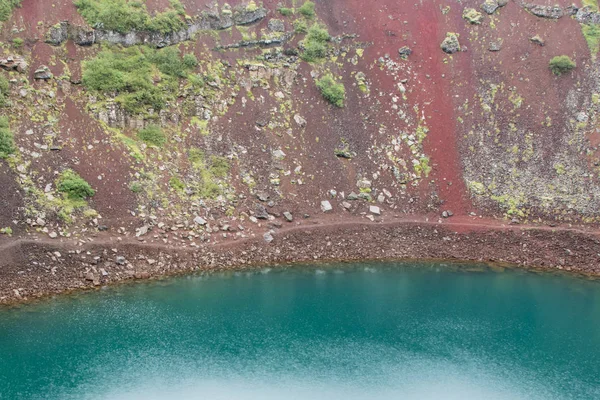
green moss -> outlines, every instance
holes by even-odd
[[[315,3],[311,1],[307,0],[303,4],[298,10],[300,14],[309,19],[313,19],[316,15],[315,8]]]
[[[130,0],[75,0],[74,2],[79,12],[90,25],[97,28],[123,33],[127,33],[133,31],[147,31],[165,33],[169,33],[185,29],[186,25],[181,16],[183,12],[183,8],[178,1],[172,2],[173,8],[167,8],[164,12],[158,13],[153,16],[149,14],[144,3],[140,1]]]
[[[3,234],[8,236],[12,236],[13,232],[12,228],[10,227],[5,227],[0,229],[0,234]]]
[[[12,41],[13,47],[18,48],[19,48],[23,47],[24,41],[22,38],[14,38]]]
[[[0,117],[0,159],[4,159],[15,152],[16,149],[14,143],[13,135],[10,129],[8,119],[5,117]]]
[[[326,100],[338,107],[343,107],[345,98],[345,89],[343,83],[336,83],[336,82],[331,74],[327,74],[321,78],[316,81],[317,86]]]
[[[154,146],[158,147],[162,147],[166,142],[166,137],[163,131],[159,126],[155,125],[151,125],[139,131],[137,135],[139,139],[148,144]]]
[[[554,74],[558,76],[562,74],[570,71],[576,67],[576,63],[570,59],[567,55],[557,56],[552,58],[549,63],[549,67]]]
[[[95,190],[82,178],[74,171],[69,168],[61,173],[57,181],[57,185],[58,191],[65,194],[69,199],[78,200],[82,200],[94,196]]]

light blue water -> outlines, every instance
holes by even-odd
[[[495,272],[481,267],[478,272],[435,264],[358,264],[299,268],[172,279],[164,282],[121,286],[98,292],[60,298],[15,309],[0,309],[0,399],[473,399],[600,399],[600,283],[566,276],[540,275],[522,271]]]

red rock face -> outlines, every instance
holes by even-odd
[[[2,30],[5,41],[23,37],[26,45],[17,51],[30,63],[26,86],[19,82],[11,92],[23,113],[10,111],[17,143],[28,153],[40,153],[28,166],[42,187],[51,182],[60,168],[74,167],[98,189],[92,206],[116,226],[133,211],[149,207],[149,199],[131,194],[128,185],[151,170],[163,201],[161,217],[170,218],[169,203],[180,212],[192,199],[174,194],[167,184],[173,176],[192,181],[193,170],[187,157],[189,148],[197,147],[212,155],[229,156],[232,170],[226,182],[231,194],[248,200],[220,206],[220,217],[229,206],[238,214],[248,212],[257,192],[269,192],[275,214],[288,210],[303,214],[318,214],[321,201],[329,197],[335,210],[324,219],[360,217],[368,210],[368,202],[351,202],[351,207],[341,206],[350,192],[360,193],[359,181],[371,182],[361,190],[380,202],[383,218],[390,214],[408,217],[439,216],[446,210],[456,218],[470,214],[531,221],[538,217],[559,222],[593,222],[598,213],[597,144],[595,97],[600,85],[580,24],[568,15],[556,20],[536,17],[515,0],[487,15],[476,0],[459,4],[436,1],[383,0],[367,3],[361,0],[316,1],[317,21],[325,25],[334,39],[328,57],[321,63],[294,62],[292,66],[258,60],[268,47],[214,51],[213,47],[269,37],[268,20],[283,19],[287,33],[298,16],[284,17],[277,12],[278,0],[263,1],[269,16],[255,24],[204,34],[176,45],[184,53],[194,53],[200,61],[197,73],[212,74],[216,64],[226,63],[216,99],[210,106],[210,119],[203,135],[197,123],[204,116],[184,111],[190,100],[182,91],[159,120],[174,138],[163,154],[148,149],[148,160],[141,163],[132,158],[132,150],[115,138],[135,140],[137,128],[131,125],[109,128],[86,103],[98,100],[80,84],[84,62],[99,53],[100,45],[81,47],[70,41],[55,47],[43,42],[51,26],[65,20],[80,27],[86,24],[70,0],[56,1],[51,5],[31,0],[25,0]],[[345,107],[339,109],[325,102],[314,81],[329,72],[346,87]],[[576,69],[557,78],[547,68],[550,58],[566,53],[578,64]],[[62,141],[62,152],[35,152],[49,125]],[[461,51],[449,56],[439,46],[449,32],[458,34]],[[212,2],[184,0],[187,15],[196,16],[209,9]],[[481,25],[470,25],[461,15],[468,6],[484,13]],[[55,78],[49,82],[33,82],[35,68],[46,65]],[[151,14],[168,8],[168,1],[155,0],[145,3]],[[305,35],[296,35],[275,51],[298,47]],[[351,160],[334,156],[341,147],[354,154]],[[413,52],[404,60],[397,51],[405,45]],[[540,47],[529,39],[538,34],[546,44]],[[295,123],[294,116],[306,120],[305,127]],[[286,155],[279,160],[272,156],[279,149]],[[539,1],[535,4],[555,6],[556,1]],[[249,4],[232,1],[232,9]],[[570,3],[564,0],[557,5],[565,9]],[[133,116],[140,126],[149,122]],[[30,91],[20,98],[19,89]]]

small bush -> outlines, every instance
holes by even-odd
[[[13,46],[13,47],[17,48],[21,48],[23,46],[24,42],[25,41],[21,38],[15,38],[12,40]]]
[[[0,75],[0,107],[2,107],[6,106],[8,102],[8,98],[10,89],[9,82],[4,76],[5,75]]]
[[[12,14],[14,8],[20,6],[21,0],[0,0],[0,21],[5,21],[9,19]]]
[[[327,47],[326,43],[330,40],[330,36],[328,32],[324,27],[314,24],[308,31],[308,33],[304,41],[304,50],[302,54],[302,60],[309,62],[314,62],[327,56]]]
[[[185,188],[185,184],[177,177],[172,177],[169,181],[169,186],[175,190],[178,191],[183,191]]]
[[[310,19],[314,18],[316,14],[315,11],[315,3],[309,0],[307,0],[298,10],[303,16]]]
[[[130,182],[129,189],[134,193],[139,193],[141,192],[143,188],[140,182],[136,181],[135,181],[131,183]]]
[[[141,140],[150,145],[158,147],[162,147],[166,142],[166,137],[162,130],[159,126],[155,125],[151,125],[139,131],[137,136]]]
[[[0,117],[0,159],[4,159],[15,152],[15,147],[12,133],[10,130],[8,120],[6,117]]]
[[[222,178],[226,178],[229,173],[230,167],[228,159],[226,157],[214,156],[211,159],[211,164],[210,171],[215,177]]]
[[[148,31],[164,33],[168,33],[185,29],[186,25],[180,16],[185,13],[181,5],[178,1],[170,2],[173,8],[169,8],[162,12],[150,17],[145,5],[139,1],[117,0],[75,0],[75,4],[79,12],[90,25],[96,28],[125,33],[133,31]]]
[[[185,54],[183,57],[183,62],[184,66],[188,69],[192,69],[196,68],[199,64],[197,59],[195,55],[193,54]]]
[[[182,59],[178,50],[174,47],[156,50],[145,47],[133,47],[125,49],[107,49],[102,51],[93,59],[84,63],[83,68],[83,83],[86,88],[110,96],[117,96],[116,101],[120,103],[127,112],[138,114],[144,112],[151,108],[158,112],[165,107],[168,96],[173,94],[172,86],[177,84],[177,79],[187,76],[189,70],[197,66],[197,59],[191,54],[187,55]],[[155,85],[156,68],[162,75],[159,83]]]
[[[285,16],[289,16],[293,15],[294,11],[292,8],[289,8],[281,7],[277,10],[279,11],[281,15]]]
[[[62,172],[58,179],[57,186],[59,192],[66,194],[69,199],[82,200],[95,195],[95,190],[81,177],[74,171],[69,169]]]
[[[299,19],[293,22],[294,29],[295,33],[300,33],[298,34],[307,33],[308,29],[308,25],[307,25],[306,21]]]
[[[343,107],[345,98],[345,89],[343,83],[336,83],[336,82],[331,74],[328,74],[317,80],[316,84],[325,99],[331,103],[338,107]]]
[[[560,75],[570,71],[576,67],[576,63],[570,59],[571,58],[565,55],[560,55],[562,56],[557,56],[551,59],[549,63],[549,66],[552,72],[556,75]]]

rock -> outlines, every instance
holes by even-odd
[[[125,265],[127,262],[126,258],[123,256],[117,256],[115,260],[115,263],[118,265]]]
[[[89,272],[85,274],[85,277],[86,281],[92,281],[96,280],[96,279],[93,273],[91,272]]]
[[[150,228],[148,225],[145,225],[141,227],[136,229],[136,237],[138,237],[143,236],[147,234]]]
[[[379,207],[377,206],[371,205],[369,208],[369,212],[375,215],[381,215],[381,211]]]
[[[329,194],[332,198],[336,198],[337,196],[337,191],[333,189],[332,188],[329,192]]]
[[[283,212],[283,215],[285,219],[289,222],[293,222],[293,215],[289,212]]]
[[[361,179],[357,181],[357,187],[360,189],[370,189],[372,184],[372,182],[366,179]]]
[[[256,204],[255,207],[255,214],[254,216],[258,219],[263,219],[265,220],[269,218],[269,215],[266,209],[263,205],[259,204]]]
[[[444,218],[448,218],[454,215],[452,211],[448,210],[442,212],[442,217]]]
[[[43,65],[34,71],[34,79],[39,80],[47,80],[52,79],[53,75],[48,67],[44,65]]]
[[[52,239],[57,238],[57,236],[58,236],[56,232],[51,232],[47,235]]]
[[[302,117],[298,114],[295,114],[294,117],[294,119],[298,126],[302,128],[306,127],[307,121]]]
[[[535,37],[530,38],[530,41],[533,42],[533,43],[543,47],[545,45],[545,41],[538,35],[533,36]]]
[[[332,206],[329,201],[325,200],[321,202],[321,208],[322,212],[328,212],[332,210],[333,209]]]
[[[379,203],[383,203],[385,201],[385,197],[384,194],[380,193],[377,198],[377,200]]]
[[[28,65],[24,58],[17,56],[9,56],[5,58],[0,58],[0,68],[9,71],[16,71],[20,73],[24,72],[28,69]]]
[[[478,25],[482,23],[484,18],[482,14],[473,8],[466,8],[463,12],[462,17],[471,24]]]
[[[524,3],[523,7],[532,14],[538,17],[542,18],[553,19],[557,19],[562,18],[565,14],[565,10],[558,6],[547,6],[535,4]],[[572,13],[571,8],[569,12]]]
[[[500,41],[494,41],[496,42],[491,42],[488,48],[489,51],[493,52],[497,52],[501,50],[502,46],[502,42]]]
[[[271,243],[274,239],[273,234],[272,236],[271,232],[266,232],[263,236],[264,240],[268,243]]]
[[[256,196],[259,200],[263,202],[267,202],[268,201],[270,197],[268,193],[264,192],[258,192],[256,195]]]
[[[358,200],[359,198],[359,196],[355,193],[353,192],[348,195],[347,200],[354,201],[354,200]]]
[[[371,197],[370,193],[362,192],[358,194],[358,198],[366,201],[371,202],[372,200],[372,195]]]
[[[490,15],[494,13],[500,6],[497,0],[487,0],[481,5],[481,9],[485,12]]]
[[[277,159],[278,160],[283,160],[286,156],[286,154],[281,150],[279,149],[272,152],[273,158]]]
[[[441,44],[441,48],[444,52],[448,54],[452,54],[457,52],[461,50],[460,44],[458,38],[459,35],[456,33],[452,33],[450,32],[446,34],[446,38],[444,40]]]
[[[412,53],[412,49],[411,49],[407,46],[403,46],[398,50],[399,56],[403,59],[408,59],[408,58]]]
[[[201,226],[205,226],[207,223],[207,221],[203,218],[199,216],[196,216],[193,221],[196,224]]]
[[[270,19],[268,22],[267,26],[270,31],[275,32],[284,32],[285,30],[285,25],[283,20],[277,19]]]
[[[334,151],[335,156],[340,158],[351,159],[354,157],[356,157],[356,153],[351,151],[350,150],[348,145],[344,145],[344,146],[340,148],[336,148]]]
[[[350,203],[346,201],[344,201],[343,203],[342,201],[342,206],[346,209],[350,209],[352,207],[351,203]]]
[[[236,25],[247,25],[261,20],[266,17],[267,13],[267,9],[260,6],[256,6],[254,2],[249,3],[240,5],[234,10],[233,20]]]

